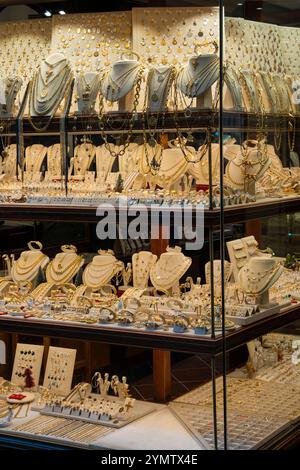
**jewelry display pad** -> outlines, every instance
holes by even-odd
[[[131,51],[132,46],[131,39],[132,33],[131,12],[121,11],[120,12],[92,13],[81,14],[53,15],[51,51],[63,53],[70,62],[73,69],[76,73],[88,71],[98,71],[105,66],[109,66],[113,62],[120,59],[120,54],[126,50]]]
[[[225,31],[226,41],[225,48],[226,58],[233,66],[236,71],[241,67],[244,70],[249,70],[263,72],[280,73],[284,73],[284,66],[281,52],[282,46],[280,42],[279,27],[270,24],[246,20],[239,18],[225,18]]]
[[[64,418],[58,418],[54,417],[50,420],[48,416],[42,416],[40,415],[27,420],[21,424],[13,424],[8,428],[2,428],[0,432],[3,434],[27,438],[34,440],[45,441],[54,443],[69,444],[76,447],[89,447],[90,444],[109,433],[113,432],[113,429],[105,426],[99,426],[95,424],[91,424],[77,421],[78,426],[71,420]]]
[[[74,369],[76,354],[77,350],[73,349],[62,348],[50,346],[47,361],[45,373],[44,378],[43,386],[54,392],[58,395],[63,396],[67,395],[71,389]]]
[[[292,388],[290,384],[273,383],[255,379],[239,379],[227,376],[228,439],[230,449],[249,449],[261,445],[263,441],[300,416],[300,404],[299,399],[300,387],[295,385]],[[213,406],[212,384],[208,383],[178,398],[170,404],[171,409],[176,413],[192,433],[201,441],[205,440],[209,447],[213,447],[213,423],[211,407]],[[216,379],[216,396],[218,419],[218,423],[222,423],[223,396],[222,377]],[[219,444],[222,448],[222,425],[218,434]]]
[[[44,346],[40,345],[35,345],[29,344],[17,343],[13,367],[11,381],[13,384],[25,386],[24,372],[27,367],[32,371],[32,376],[36,387],[39,385],[39,381],[44,350]]]
[[[185,64],[191,56],[204,53],[200,48],[195,55],[194,50],[196,45],[201,44],[205,41],[218,41],[219,33],[219,7],[204,7],[178,8],[173,8],[134,8],[132,11],[133,35],[133,50],[139,54],[142,59],[146,60],[150,64],[171,64],[175,65],[180,64]]]
[[[42,415],[54,416],[67,418],[73,420],[79,420],[85,422],[96,424],[102,426],[106,426],[110,428],[114,428],[118,429],[123,427],[130,423],[147,415],[157,410],[153,405],[153,403],[149,403],[142,401],[136,400],[132,409],[131,409],[127,419],[122,420],[112,419],[111,421],[97,420],[87,417],[78,416],[61,412],[54,411],[50,411],[48,408],[39,410]],[[98,394],[90,394],[89,396],[93,399],[95,403],[99,403],[103,400],[109,402],[124,404],[124,399],[121,400],[115,397],[111,396],[107,396],[103,397]],[[84,401],[82,405],[84,406]]]
[[[5,22],[1,23],[0,34],[0,55],[1,77],[12,77],[17,76],[23,79],[20,97],[24,92],[28,81],[32,78],[33,74],[36,70],[37,66],[50,52],[51,40],[51,27],[52,21],[47,19],[41,19],[37,20],[32,20],[12,22]]]
[[[298,53],[300,46],[300,33],[299,28],[288,27],[280,26],[282,27],[277,27],[278,29],[281,45],[281,56],[283,63],[284,69],[286,74],[294,76],[298,76],[300,69],[300,58]]]
[[[285,423],[280,419],[273,417],[270,419],[266,420],[261,416],[252,416],[246,413],[234,411],[229,411],[227,419],[228,450],[248,450],[253,449],[278,432],[278,427],[283,427]],[[212,411],[211,408],[194,407],[181,403],[172,403],[169,407],[173,413],[174,413],[197,440],[208,449],[214,449],[214,432]],[[218,449],[222,449],[224,444],[223,421],[223,411],[220,407],[218,410]]]

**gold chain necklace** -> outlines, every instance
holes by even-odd
[[[104,113],[104,97],[102,93],[100,94],[99,107],[99,115],[98,113],[100,135],[104,142],[105,147],[109,152],[112,157],[123,156],[125,153],[130,143],[137,109],[139,102],[141,88],[141,84],[144,72],[144,66],[140,66],[134,86],[135,86],[135,92],[134,97],[133,108],[131,112],[131,117],[129,121],[128,127],[128,131],[127,136],[122,148],[117,152],[111,149],[111,145],[108,141],[105,130]],[[102,84],[105,77],[104,73],[100,81],[100,89],[102,89]]]

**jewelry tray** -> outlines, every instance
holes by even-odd
[[[283,309],[291,305],[290,301],[282,303],[281,303],[267,309],[262,309],[258,312],[248,317],[243,317],[227,315],[226,316],[227,319],[232,321],[238,325],[241,326],[246,326],[251,324],[268,317],[274,314],[278,314]]]
[[[45,410],[44,408],[39,409],[40,415],[46,415],[59,417],[63,418],[83,421],[102,426],[119,429],[134,421],[143,417],[157,410],[153,403],[149,403],[137,400],[135,400],[134,405],[129,414],[127,419],[121,420],[113,419],[110,421],[102,421],[80,416],[73,415],[69,415],[65,413]],[[116,397],[111,396],[107,396],[103,397],[98,394],[91,393],[89,396],[98,400],[104,398],[109,401],[120,402],[120,405],[124,403],[124,399],[120,399]]]

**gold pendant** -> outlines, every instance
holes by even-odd
[[[44,88],[41,93],[41,97],[44,98],[48,95],[48,90],[45,88]]]

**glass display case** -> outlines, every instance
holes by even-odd
[[[299,436],[299,335],[300,267],[298,243],[299,180],[299,30],[285,2],[200,2],[157,2],[125,11],[53,14],[52,18],[3,23],[0,34],[0,57],[3,67],[0,83],[0,130],[2,154],[0,160],[0,338],[6,354],[0,372],[0,445],[24,446],[77,447],[96,449],[273,449],[296,446]],[[143,436],[133,448],[132,433]],[[146,372],[140,372],[145,366],[143,351],[148,351]]]

